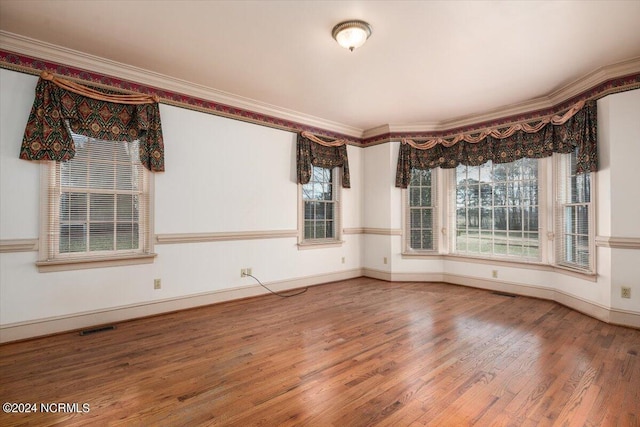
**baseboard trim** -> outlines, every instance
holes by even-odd
[[[100,310],[91,311],[64,316],[58,316],[30,321],[13,323],[0,326],[0,343],[4,343],[60,333],[69,332],[81,329],[157,315],[239,299],[249,298],[270,293],[257,284],[248,286],[237,287],[220,290],[123,306]],[[288,279],[264,283],[275,291],[282,291],[360,277],[364,275],[361,268],[321,274]]]
[[[402,281],[411,282],[444,282],[444,275],[441,273],[429,273],[425,272],[421,273],[396,273],[370,268],[363,268],[363,276],[393,282],[404,282]]]
[[[640,313],[631,311],[609,308],[551,288],[546,287],[472,277],[447,273],[396,273],[368,268],[357,268],[337,272],[300,277],[265,283],[276,292],[355,278],[363,276],[391,282],[442,282],[482,289],[492,290],[553,301],[607,323],[640,329]],[[249,298],[267,294],[268,292],[257,284],[160,300],[62,316],[8,324],[0,326],[0,343],[5,343],[60,333],[167,313],[239,299]]]
[[[366,268],[362,270],[364,276],[392,282],[412,281],[421,282],[442,282],[481,289],[496,291],[553,301],[579,312],[607,323],[640,329],[640,313],[636,312],[610,308],[552,288],[534,285],[529,285],[499,280],[484,279],[475,277],[448,273],[439,274],[435,273],[396,273]]]

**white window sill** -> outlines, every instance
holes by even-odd
[[[51,272],[99,268],[123,266],[153,263],[157,254],[152,253],[150,254],[131,254],[105,257],[85,258],[74,258],[39,261],[35,262],[39,272]]]
[[[401,254],[403,259],[424,259],[437,260],[456,261],[506,267],[521,268],[555,272],[593,282],[597,282],[597,273],[584,271],[560,265],[546,264],[538,261],[510,260],[495,258],[486,258],[455,254],[442,254],[435,252],[428,252],[405,252]]]

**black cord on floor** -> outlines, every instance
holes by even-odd
[[[258,279],[254,276],[250,274],[245,274],[245,276],[251,277],[257,281],[260,285],[261,286],[266,289],[271,293],[280,297],[285,298],[296,296],[305,293],[308,289],[309,288],[304,288],[304,289],[296,293],[292,294],[282,294],[274,291],[270,289],[266,286]]]

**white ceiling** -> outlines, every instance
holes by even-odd
[[[124,1],[0,0],[0,29],[6,31],[133,66],[295,112],[363,130],[382,125],[434,123],[480,113],[547,95],[603,66],[640,56],[640,1],[242,1]],[[374,29],[367,44],[353,52],[340,48],[331,37],[332,26],[345,19],[366,19]]]

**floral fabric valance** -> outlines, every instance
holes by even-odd
[[[396,187],[407,188],[410,180],[411,169],[454,168],[461,164],[475,166],[491,161],[495,163],[507,163],[523,158],[539,158],[548,157],[555,153],[569,153],[577,149],[577,173],[593,172],[597,170],[598,161],[597,146],[597,109],[595,101],[582,102],[575,105],[563,115],[539,118],[534,122],[515,125],[505,129],[489,129],[473,134],[458,135],[449,139],[436,138],[420,143],[406,139],[401,142],[396,177]]]
[[[332,140],[318,137],[307,132],[298,133],[297,144],[297,179],[299,184],[307,184],[310,180],[312,169],[312,165],[319,167],[327,168],[342,167],[342,186],[345,188],[350,188],[350,179],[348,162],[346,140]]]
[[[147,169],[154,172],[164,171],[164,149],[158,99],[147,95],[119,95],[98,91],[43,72],[36,88],[35,98],[25,130],[19,157],[26,160],[42,160],[65,161],[72,159],[75,155],[75,146],[66,124],[67,122],[73,132],[97,139],[117,141],[127,141],[140,140],[140,160]]]

